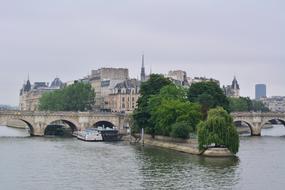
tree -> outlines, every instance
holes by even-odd
[[[83,111],[90,110],[92,109],[92,105],[94,105],[95,93],[90,84],[87,84],[79,82],[72,85],[65,87],[65,88],[43,94],[39,101],[39,110],[46,111]]]
[[[260,101],[252,100],[248,97],[242,97],[238,98],[228,98],[229,102],[230,112],[244,112],[255,111],[255,112],[259,111],[263,112],[267,112],[270,110]]]
[[[209,110],[207,120],[205,121],[200,122],[198,126],[198,137],[199,149],[201,150],[205,149],[205,146],[209,145],[214,143],[217,147],[222,145],[227,147],[234,154],[238,152],[239,146],[239,136],[237,132],[236,127],[234,126],[232,117],[221,107],[219,107],[214,109]]]
[[[141,94],[140,98],[138,100],[138,106],[136,110],[134,111],[133,116],[134,122],[134,126],[133,130],[137,130],[137,131],[142,128],[145,128],[147,133],[154,135],[154,125],[151,120],[150,118],[151,118],[150,112],[148,107],[149,103],[149,98],[153,95],[155,95],[159,93],[161,88],[168,85],[172,83],[169,79],[166,78],[162,75],[156,74],[152,74],[151,76],[150,74],[150,79],[146,81],[141,84],[140,94]]]
[[[260,112],[258,111],[263,112],[268,112],[270,111],[269,108],[264,105],[263,102],[255,100],[252,100],[252,104],[251,111]]]
[[[229,102],[229,108],[230,112],[247,112],[251,111],[252,103],[252,102],[249,97],[244,97],[234,98],[230,97],[228,98]]]
[[[219,106],[223,107],[224,109],[228,111],[229,109],[229,102],[224,93],[217,83],[210,81],[208,82],[201,82],[192,84],[188,91],[188,99],[192,102],[196,102],[201,104],[202,106],[202,111],[204,115],[205,119],[207,115],[207,111],[212,108]]]
[[[154,109],[151,113],[151,117],[155,124],[155,134],[160,135],[170,136],[171,134],[177,137],[179,137],[184,138],[184,137],[189,135],[189,132],[194,132],[196,129],[196,125],[200,122],[201,118],[200,106],[198,104],[179,100],[170,100],[164,99],[159,106]],[[177,132],[171,127],[175,127],[177,126],[173,125],[177,123],[183,123],[187,128],[188,133],[181,136],[175,133]]]
[[[153,95],[149,98],[149,102],[148,109],[150,113],[151,118],[150,119],[154,126],[154,134],[159,135],[179,137],[184,138],[189,136],[189,132],[195,132],[196,126],[199,122],[201,118],[200,106],[196,103],[192,103],[187,100],[186,91],[183,87],[178,86],[171,84],[166,86],[161,89],[159,94]],[[185,134],[181,135],[181,131],[182,123],[184,131],[189,131]],[[177,127],[174,131],[173,127]],[[181,123],[178,125],[175,123]]]
[[[190,128],[188,123],[184,121],[180,122],[178,122],[174,123],[171,127],[171,132],[170,136],[175,138],[179,138],[188,139],[190,135],[189,135],[191,131],[191,128]]]

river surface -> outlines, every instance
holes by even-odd
[[[0,126],[0,189],[7,190],[53,190],[57,189],[62,190],[88,190],[101,189],[110,190],[163,189],[262,189],[285,190],[285,137],[279,135],[285,135],[285,127],[281,126],[262,130],[262,137],[241,137],[240,150],[236,158],[208,158],[190,155],[168,150],[145,146],[145,147],[130,145],[124,142],[114,143],[106,143],[100,142],[90,143],[77,140],[73,138],[56,138],[28,137],[24,130],[16,129]]]

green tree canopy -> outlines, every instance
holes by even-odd
[[[205,117],[206,115],[208,110],[215,107],[220,106],[224,108],[224,109],[228,111],[229,109],[229,104],[228,100],[223,91],[219,86],[217,83],[210,81],[208,82],[201,82],[192,84],[188,91],[188,99],[192,102],[196,102],[201,104],[202,106],[202,111],[204,114]]]
[[[171,135],[175,137],[188,138],[191,131],[194,132],[196,128],[196,125],[200,122],[201,116],[200,107],[198,104],[187,101],[183,101],[178,99],[177,100],[173,99],[162,99],[159,105],[152,106],[150,109],[151,111],[151,118],[154,124],[155,134],[160,135],[169,136]],[[181,135],[178,130],[174,131],[174,128],[178,129],[183,125],[184,131],[188,131],[185,134]],[[154,97],[149,101],[156,101],[158,98]],[[176,123],[180,123],[179,125],[175,125]]]
[[[252,100],[248,97],[240,97],[238,98],[228,98],[229,102],[230,112],[243,112],[256,111],[267,112],[270,110],[260,101]]]
[[[161,88],[168,85],[172,83],[169,79],[166,78],[162,75],[156,74],[152,74],[149,79],[141,84],[140,94],[141,94],[140,98],[138,100],[138,106],[136,110],[135,110],[133,114],[134,124],[134,130],[137,130],[141,128],[145,128],[147,133],[154,135],[154,125],[151,120],[150,118],[151,118],[150,112],[148,108],[149,103],[149,99],[151,96],[159,93]]]
[[[230,112],[246,112],[251,111],[252,103],[252,102],[249,97],[242,97],[236,98],[230,97],[228,98],[229,102],[229,108]]]
[[[199,122],[201,118],[200,107],[198,104],[189,102],[187,99],[187,92],[185,88],[172,84],[162,87],[159,93],[149,97],[148,104],[146,110],[148,110],[150,117],[149,121],[154,125],[151,129],[151,134],[169,136],[179,137],[184,138],[189,137],[190,131],[195,131],[196,126]],[[181,131],[188,131],[182,135]],[[148,128],[146,128],[146,132],[150,132]]]
[[[94,105],[95,93],[90,84],[87,84],[79,82],[72,85],[65,87],[65,88],[43,94],[39,101],[39,110],[46,111],[83,111],[90,110],[92,109],[92,105]]]
[[[198,126],[198,135],[199,149],[201,150],[205,148],[205,146],[209,145],[213,143],[218,146],[223,145],[227,147],[234,154],[238,152],[239,146],[239,136],[237,132],[236,127],[234,126],[232,117],[221,107],[217,107],[219,108],[212,109],[208,112],[208,116],[206,121],[201,122]]]
[[[268,112],[270,111],[269,108],[264,105],[263,102],[255,100],[252,100],[252,105],[251,103],[252,108],[251,106],[251,111],[260,112],[258,111],[263,112]]]

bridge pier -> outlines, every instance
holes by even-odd
[[[262,125],[261,127],[261,122],[258,122],[250,124],[252,125],[251,128],[251,136],[261,136],[261,131]]]
[[[34,123],[33,130],[32,132],[31,130],[31,135],[34,136],[44,136],[45,126],[42,126],[44,125],[40,123],[36,123],[35,125]]]

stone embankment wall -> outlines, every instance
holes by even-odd
[[[201,155],[215,157],[224,157],[233,156],[233,154],[226,148],[208,148],[208,149],[204,151],[200,151],[198,148],[198,143],[196,139],[186,139],[188,140],[182,139],[169,137],[161,136],[155,136],[155,138],[152,138],[152,136],[144,134],[144,139],[140,139],[139,142],[148,145],[160,147],[169,149],[177,151],[191,154],[196,155]],[[129,138],[131,142],[138,142],[132,137]],[[140,137],[140,135],[136,133],[135,137]]]
[[[8,127],[18,128],[25,129],[26,125],[27,126],[24,122],[16,120],[15,121],[11,120],[13,121],[8,121],[7,124]]]

